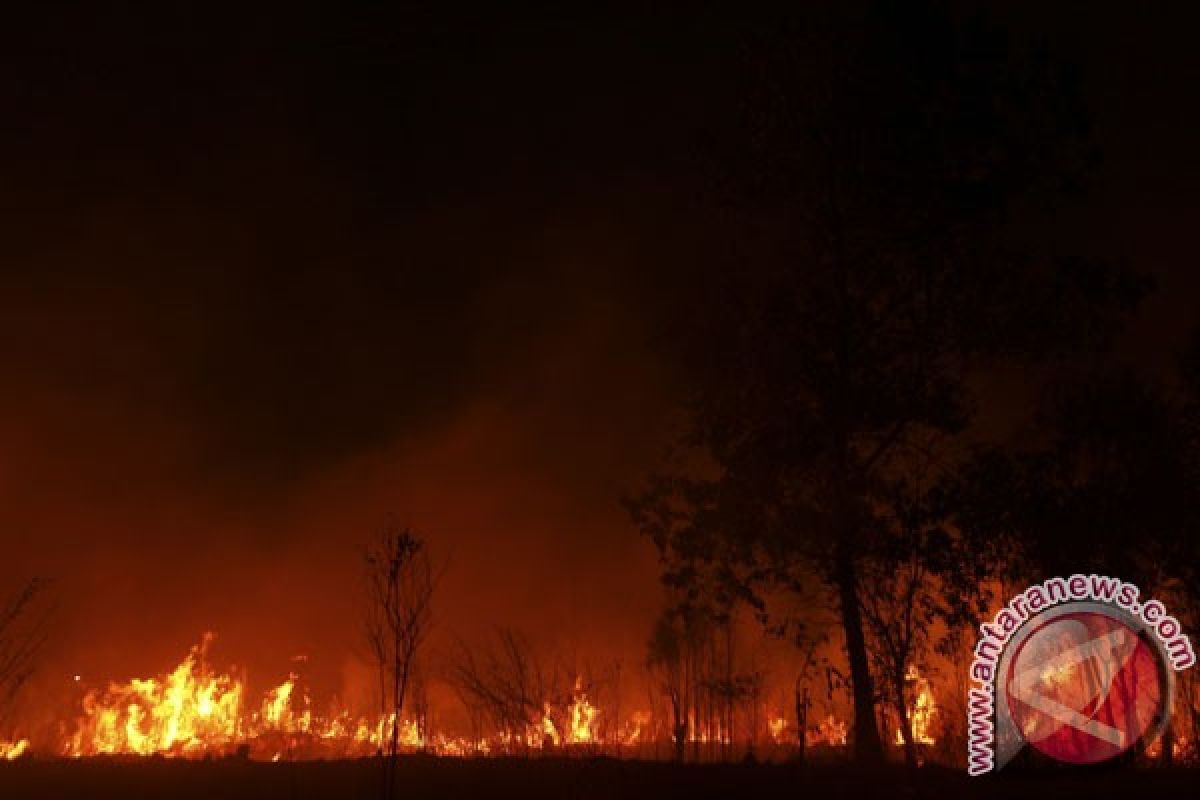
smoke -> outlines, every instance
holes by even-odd
[[[283,307],[269,291],[230,309],[228,274],[219,285],[199,268],[155,276],[131,267],[115,268],[107,282],[78,265],[87,258],[125,265],[167,258],[167,252],[107,230],[54,256],[72,277],[51,279],[31,270],[7,287],[1,318],[6,392],[0,403],[0,521],[5,551],[0,582],[37,574],[52,578],[59,609],[38,682],[39,697],[70,697],[79,686],[161,672],[178,661],[206,630],[216,632],[213,662],[246,669],[254,686],[277,684],[301,654],[316,696],[364,694],[361,685],[358,581],[363,546],[391,515],[426,537],[444,573],[438,590],[432,660],[504,624],[581,659],[637,661],[659,597],[653,553],[629,524],[619,502],[660,452],[672,400],[669,381],[645,340],[644,328],[609,276],[542,264],[515,277],[485,278],[434,326],[422,330],[405,317],[434,289],[400,300],[375,297],[337,271],[314,273]]]
[[[229,47],[192,34],[202,22],[168,19],[171,37],[144,36],[148,23],[105,13],[88,24],[31,26],[20,69],[0,86],[19,128],[5,133],[5,192],[16,201],[0,223],[0,587],[32,574],[53,577],[59,610],[36,689],[40,702],[115,678],[158,673],[179,661],[205,630],[217,632],[212,660],[248,669],[253,684],[277,683],[301,653],[317,693],[353,692],[360,548],[390,514],[419,531],[446,566],[437,601],[434,653],[504,624],[578,656],[639,659],[659,593],[651,548],[632,531],[618,502],[661,452],[674,399],[673,379],[650,345],[663,286],[701,246],[681,224],[689,183],[678,181],[679,125],[691,126],[711,94],[674,92],[683,70],[646,84],[643,67],[663,62],[657,36],[637,37],[614,63],[604,38],[552,35],[539,44],[560,68],[506,55],[528,49],[478,43],[412,27],[363,32],[352,19],[266,18]],[[331,26],[349,25],[350,51],[333,46]],[[624,124],[631,114],[653,123],[642,129]]]

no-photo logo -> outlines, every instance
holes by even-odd
[[[1124,622],[1102,613],[1076,612],[1051,620],[1030,633],[1010,661],[1005,690],[1010,715],[1026,741],[1041,752],[1057,760],[1074,763],[1093,763],[1115,757],[1137,744],[1162,721],[1165,696],[1163,664],[1151,646]]]
[[[1189,639],[1159,601],[1141,602],[1138,588],[1118,579],[1092,575],[1072,575],[1069,579],[1057,578],[1032,586],[1012,599],[989,623],[982,625],[971,668],[972,687],[968,705],[968,772],[975,776],[1002,767],[1027,746],[1056,761],[1074,764],[1094,764],[1152,744],[1170,719],[1175,672],[1191,667],[1196,660]]]

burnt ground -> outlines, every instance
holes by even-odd
[[[931,768],[910,772],[897,768],[868,773],[845,766],[799,768],[793,765],[684,765],[604,759],[464,760],[410,757],[400,766],[401,799],[450,798],[565,798],[731,800],[736,798],[861,797],[957,799],[961,798],[1015,798],[1187,797],[1200,795],[1200,771],[1120,768],[1003,773],[989,778],[972,779],[957,771]],[[69,761],[27,760],[0,764],[0,798],[123,798],[221,798],[377,798],[378,765],[370,761],[312,762],[270,764],[231,760],[201,762],[149,759],[135,762],[95,760]]]

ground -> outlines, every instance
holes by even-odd
[[[899,768],[870,773],[838,765],[806,769],[791,765],[683,765],[598,759],[476,760],[406,758],[400,768],[400,797],[410,800],[469,798],[539,800],[546,798],[625,800],[683,798],[690,800],[736,800],[742,798],[826,798],[865,797],[1010,800],[1045,797],[1060,800],[1105,797],[1193,796],[1200,781],[1200,772],[1189,770],[1136,770],[1128,768],[1002,773],[991,778],[971,779],[961,772],[932,768],[911,772]],[[378,798],[378,766],[370,761],[347,762],[257,763],[234,760],[193,762],[152,759],[136,762],[27,760],[0,764],[0,798],[86,798],[90,800],[150,798],[238,800],[242,798]]]

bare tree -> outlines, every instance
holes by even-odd
[[[795,730],[796,740],[796,763],[801,765],[805,763],[807,744],[808,718],[812,703],[809,685],[819,664],[817,657],[817,648],[825,638],[811,635],[805,636],[807,629],[801,629],[802,633],[797,636],[796,643],[801,655],[797,671],[794,689],[794,709],[796,724]]]
[[[32,673],[36,657],[46,638],[50,609],[43,604],[47,582],[41,579],[32,579],[18,589],[0,605],[0,726],[11,713],[18,695]]]
[[[648,647],[647,666],[659,690],[667,699],[671,707],[672,721],[671,735],[674,746],[674,759],[679,762],[683,762],[687,732],[688,686],[684,664],[684,648],[681,635],[671,615],[663,614],[656,623]]]
[[[862,601],[864,619],[873,645],[872,656],[885,687],[881,692],[894,711],[904,747],[906,763],[911,767],[916,766],[919,760],[909,707],[909,671],[915,657],[923,648],[931,615],[922,604],[922,593],[927,571],[915,556],[909,563],[886,578],[877,575],[874,590],[863,592]]]
[[[493,641],[472,648],[460,643],[457,656],[450,670],[450,680],[469,713],[484,717],[501,733],[508,749],[514,746],[524,752],[528,752],[530,732],[544,733],[540,725],[548,711],[547,704],[561,693],[562,682],[558,671],[543,664],[525,637],[513,629],[498,629]]]
[[[410,675],[407,703],[415,729],[416,735],[422,749],[428,748],[431,734],[430,708],[428,682],[422,663],[416,663]]]
[[[671,707],[672,721],[672,736],[676,761],[683,761],[688,740],[692,742],[694,759],[699,760],[701,739],[706,738],[716,728],[712,723],[714,677],[717,673],[713,667],[711,644],[713,629],[709,615],[692,606],[683,605],[664,611],[655,623],[648,646],[647,666],[659,690],[667,699]]]
[[[364,621],[366,640],[378,671],[381,708],[385,720],[389,721],[386,748],[380,749],[384,759],[383,790],[385,798],[393,795],[399,743],[399,734],[406,693],[415,671],[418,652],[428,633],[432,623],[431,606],[436,581],[425,543],[405,527],[388,526],[365,552],[365,580],[367,600]]]

